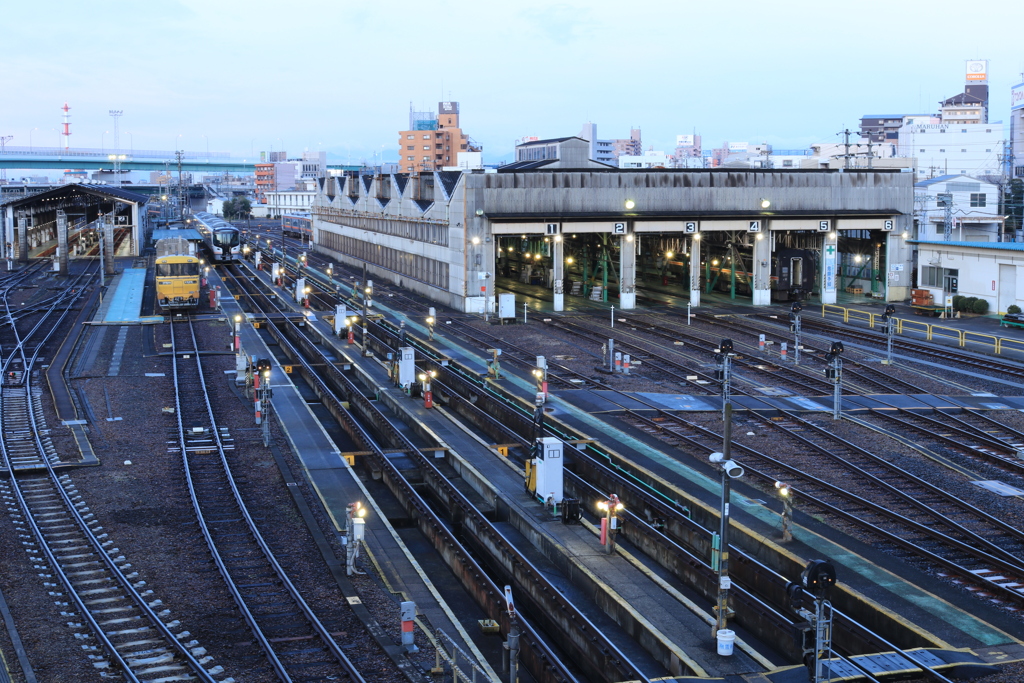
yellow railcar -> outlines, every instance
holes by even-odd
[[[195,253],[193,244],[180,237],[160,239],[156,244],[155,275],[157,304],[164,310],[192,309],[198,307],[200,291],[200,262]]]

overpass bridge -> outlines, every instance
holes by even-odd
[[[0,169],[71,169],[114,170],[115,155],[122,171],[174,171],[178,169],[175,152],[156,150],[124,150],[88,148],[71,148],[19,147],[5,146],[0,152]],[[251,158],[232,157],[228,152],[202,152],[184,151],[181,169],[188,172],[217,173],[229,172],[240,173],[254,173],[256,163],[263,163]],[[360,166],[328,164],[327,169],[336,171],[359,170]]]
[[[77,148],[14,147],[6,146],[0,153],[0,169],[94,169],[113,170],[116,156],[121,169],[127,171],[149,171],[178,170],[174,151],[146,150],[128,150]],[[182,171],[213,173],[232,172],[253,173],[256,159],[236,158],[225,152],[187,152],[183,154]]]

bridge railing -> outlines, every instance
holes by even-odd
[[[127,159],[161,159],[175,160],[175,152],[164,150],[129,150],[109,148],[52,148],[36,146],[30,147],[7,146],[0,150],[0,156],[33,157],[60,157],[64,158],[75,157],[104,158],[111,154],[126,155]],[[185,151],[182,159],[232,159],[231,153],[226,152]]]

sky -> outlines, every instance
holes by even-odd
[[[1019,39],[1024,20],[1024,2],[1009,0],[972,6],[956,1],[867,3],[838,0],[659,0],[418,0],[303,1],[163,0],[156,2],[41,0],[29,3],[5,3],[0,54],[0,135],[14,135],[8,146],[57,146],[63,103],[71,105],[72,147],[113,148],[114,122],[107,112],[120,109],[120,148],[228,152],[247,159],[263,150],[325,150],[340,163],[398,159],[398,131],[407,127],[409,108],[435,110],[440,99],[459,101],[463,131],[484,148],[485,163],[510,158],[517,137],[577,135],[586,121],[596,122],[599,139],[628,137],[631,126],[641,128],[644,146],[671,152],[677,134],[701,134],[706,149],[729,141],[772,144],[778,151],[833,141],[844,127],[855,129],[862,115],[936,112],[941,99],[963,92],[965,59],[990,59],[990,120],[1008,120],[1009,88],[1024,80],[1024,51]]]

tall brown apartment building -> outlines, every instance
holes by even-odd
[[[467,135],[463,133],[459,123],[459,102],[439,102],[437,116],[430,112],[415,112],[410,108],[409,130],[399,131],[399,166],[403,172],[412,172],[438,170],[446,166],[453,166],[457,164],[459,152],[480,151],[479,147],[472,144]]]

